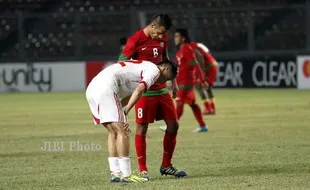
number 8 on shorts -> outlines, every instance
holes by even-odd
[[[137,110],[137,114],[138,118],[142,118],[143,116],[143,109],[142,108],[138,108]]]

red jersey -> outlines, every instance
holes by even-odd
[[[201,55],[199,56],[196,55],[198,59],[200,64],[201,64],[203,70],[205,70],[213,66],[217,66],[216,61],[212,55],[209,50],[204,44],[195,42],[192,42],[191,45],[191,47]],[[202,56],[202,60],[199,59],[200,56],[201,56]]]
[[[168,36],[166,33],[163,38],[164,39],[153,39],[149,37],[144,33],[143,29],[142,29],[138,31],[128,39],[126,45],[123,50],[121,56],[120,54],[119,60],[127,60],[131,58],[135,59],[136,60],[143,60],[150,61],[156,64],[160,63],[164,60],[164,56],[167,50],[168,46]],[[166,87],[166,83],[157,83],[152,86],[149,90],[159,90]]]
[[[191,46],[191,45],[186,43],[179,49],[176,55],[177,60],[179,67],[179,71],[177,77],[177,82],[180,86],[180,90],[184,84],[185,89],[187,85],[190,89],[195,83],[195,79],[196,79],[195,75],[195,71],[196,69],[201,72],[197,72],[199,78],[203,81],[202,72],[199,66],[198,66],[196,58],[193,50]]]

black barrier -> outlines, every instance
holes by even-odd
[[[285,59],[273,58],[268,58],[248,60],[231,60],[219,61],[217,77],[216,87],[235,88],[254,88],[258,87],[265,88],[295,88],[297,85],[297,70],[296,57],[292,58]]]

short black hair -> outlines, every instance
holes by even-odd
[[[178,65],[172,61],[170,60],[167,60],[160,62],[159,65],[169,65],[171,68],[172,75],[173,79],[177,76],[178,72]]]
[[[154,15],[151,20],[151,24],[152,22],[156,22],[160,25],[158,26],[162,26],[165,27],[166,30],[169,30],[170,29],[172,25],[172,21],[170,17],[166,14],[156,14],[158,15]]]
[[[185,38],[185,42],[188,43],[192,42],[191,41],[187,30],[183,28],[177,28],[175,32],[180,34],[181,36]]]
[[[125,36],[123,37],[121,37],[120,40],[120,45],[126,45],[127,41],[127,37]]]

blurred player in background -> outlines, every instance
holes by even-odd
[[[138,162],[140,171],[140,175],[146,178],[149,178],[146,163],[146,136],[149,123],[153,123],[156,120],[164,120],[167,126],[167,129],[163,141],[163,159],[160,168],[160,173],[163,175],[172,175],[178,177],[182,177],[186,176],[186,172],[177,170],[177,168],[172,165],[172,159],[176,144],[176,139],[179,126],[175,107],[172,99],[169,93],[165,83],[159,83],[152,86],[148,92],[144,93],[140,100],[137,103],[135,107],[137,128],[135,138],[135,144]],[[118,60],[127,60],[131,58],[142,60],[147,60],[157,64],[164,60],[168,60],[168,39],[167,30],[172,26],[172,19],[166,14],[160,14],[153,16],[148,26],[138,31],[128,39],[125,47]],[[175,95],[178,89],[176,84],[174,81],[173,90],[173,94]]]
[[[131,174],[131,165],[129,157],[129,137],[127,133],[130,130],[128,125],[126,116],[141,96],[145,92],[156,82],[165,82],[174,79],[177,74],[177,66],[170,62],[162,62],[157,65],[148,61],[141,61],[131,60],[114,64],[101,71],[89,84],[86,91],[86,95],[95,124],[102,124],[108,129],[108,151],[109,155],[108,159],[111,175],[110,182],[144,182],[149,180],[145,178]],[[123,105],[126,105],[123,110]]]
[[[202,71],[199,64],[196,59],[195,54],[191,46],[189,37],[187,29],[176,29],[174,36],[174,40],[175,44],[179,49],[176,55],[176,58],[178,62],[179,68],[179,72],[177,77],[177,81],[179,89],[176,100],[177,108],[178,120],[183,115],[184,104],[188,104],[191,108],[194,115],[199,125],[199,127],[192,132],[207,132],[208,128],[204,122],[201,110],[199,106],[196,102],[195,94],[194,90],[195,82],[197,76],[201,82],[202,86],[208,87],[208,85],[204,78]]]
[[[204,72],[208,85],[207,89],[201,82],[197,77],[196,87],[197,91],[198,91],[200,96],[204,101],[205,110],[203,112],[204,115],[215,115],[216,111],[215,110],[215,99],[214,94],[212,88],[215,82],[216,82],[217,70],[218,70],[217,66],[217,62],[210,52],[208,48],[203,44],[201,43],[193,42],[192,41],[191,46],[194,50],[196,57],[198,61],[201,65],[200,65]]]

